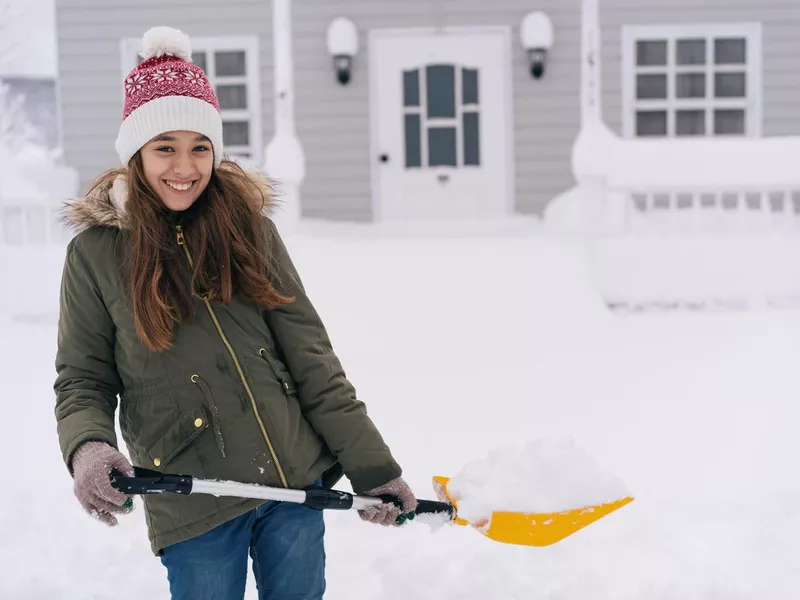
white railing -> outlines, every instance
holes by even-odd
[[[573,151],[573,170],[578,184],[554,200],[547,210],[545,222],[559,233],[577,234],[583,239],[588,271],[602,299],[612,308],[622,310],[704,310],[717,308],[800,307],[800,263],[793,258],[800,254],[800,136],[750,139],[673,139],[667,140],[621,139],[596,121],[580,134]]]
[[[0,246],[17,246],[63,244],[69,239],[70,235],[68,230],[60,221],[59,207],[53,199],[29,199],[13,201],[0,199]]]
[[[69,167],[57,164],[43,151],[33,148],[12,156],[6,149],[0,150],[0,159],[8,162],[5,176],[0,181],[0,246],[15,246],[61,244],[69,238],[69,231],[60,221],[60,208],[66,199],[76,197],[78,185],[77,171]]]
[[[732,232],[763,233],[800,231],[800,187],[788,188],[780,186],[736,187],[713,186],[694,188],[669,188],[654,186],[647,188],[640,187],[625,189],[608,188],[605,193],[612,197],[619,195],[624,199],[624,216],[623,229],[628,232],[673,233],[719,233]]]
[[[577,227],[601,233],[621,233],[643,231],[658,233],[701,231],[715,232],[734,231],[763,232],[800,230],[800,170],[797,159],[800,154],[800,136],[761,138],[722,138],[622,139],[599,122],[591,122],[580,134],[573,150],[573,171],[578,185],[558,199],[582,205],[569,211]]]

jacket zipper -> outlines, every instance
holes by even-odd
[[[288,488],[289,485],[272,443],[267,432],[265,425],[258,411],[254,395],[246,378],[237,356],[232,346],[226,336],[211,304],[207,297],[203,296],[202,299],[222,341],[226,347],[232,359],[251,403],[252,409],[269,451],[278,471],[279,476],[284,487]],[[190,267],[194,267],[193,259],[186,243],[182,226],[177,224],[176,228],[178,245],[182,246]]]
[[[219,421],[219,411],[210,390],[204,380],[196,374],[193,374],[190,379],[194,384],[199,386],[207,401],[210,403],[212,411],[212,424],[217,442],[217,444],[223,458],[226,458],[225,445],[224,439]]]

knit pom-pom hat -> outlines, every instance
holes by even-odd
[[[222,124],[218,99],[203,70],[191,62],[191,41],[185,33],[169,27],[155,27],[145,33],[142,40],[141,56],[144,60],[129,73],[124,82],[125,92],[123,119],[116,142],[116,149],[123,164],[127,165],[133,155],[155,136],[171,131],[193,131],[208,137],[213,147],[215,168],[219,166],[223,157]]]

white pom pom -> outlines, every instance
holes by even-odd
[[[160,26],[149,29],[143,36],[141,55],[145,60],[154,57],[159,57],[163,55],[171,55],[191,62],[191,44],[189,36],[181,31],[170,27]]]

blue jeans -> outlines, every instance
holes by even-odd
[[[321,600],[325,590],[325,552],[323,538],[325,529],[322,512],[298,504],[269,501],[259,507],[200,536],[166,547],[160,559],[167,570],[172,600],[242,600],[245,592],[248,550],[253,560],[253,570],[260,600]]]

